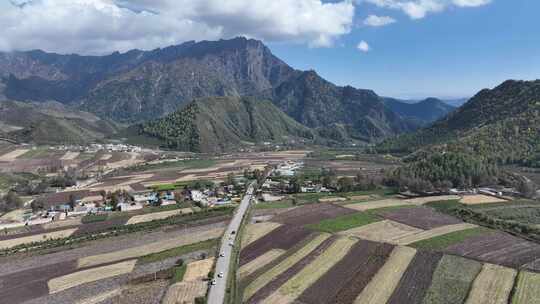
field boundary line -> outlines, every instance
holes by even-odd
[[[517,274],[516,270],[507,267],[485,263],[480,272],[473,282],[470,292],[465,303],[466,304],[508,304]]]
[[[398,246],[393,250],[385,264],[381,268],[355,300],[353,304],[376,304],[385,303],[389,300],[400,281],[403,275],[416,254],[416,249],[408,247]]]
[[[266,272],[262,274],[254,280],[245,288],[243,298],[245,302],[250,298],[258,291],[279,275],[284,272],[310,253],[331,236],[330,234],[321,234],[306,244],[297,251],[275,266],[270,269]]]

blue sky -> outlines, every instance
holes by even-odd
[[[109,54],[115,51],[125,52],[135,48],[146,50],[182,43],[189,40],[216,40],[243,36],[263,40],[279,57],[298,69],[314,69],[322,76],[337,84],[372,89],[382,95],[406,98],[422,98],[428,96],[448,98],[471,96],[483,88],[495,86],[507,79],[540,79],[540,0],[534,0],[91,0],[0,0],[0,51],[41,49],[49,52],[97,55]],[[361,41],[363,52],[358,48]]]
[[[532,0],[495,0],[489,4],[480,7],[464,8],[450,8],[444,11],[430,14],[421,19],[415,20],[411,19],[401,11],[380,8],[367,3],[362,3],[356,7],[356,25],[350,34],[341,37],[334,48],[310,48],[304,45],[292,45],[288,43],[271,43],[270,47],[274,53],[296,68],[303,69],[314,69],[322,76],[340,85],[349,84],[356,87],[372,89],[382,95],[406,98],[419,98],[429,96],[436,96],[446,98],[471,96],[481,89],[495,86],[507,79],[540,79],[540,1]],[[369,27],[361,25],[361,20],[371,14],[390,16],[398,22],[382,27]],[[360,40],[365,40],[370,46],[371,50],[365,54],[357,50],[356,46]]]

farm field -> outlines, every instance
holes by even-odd
[[[409,245],[423,240],[427,240],[433,238],[445,235],[451,233],[476,228],[477,226],[473,224],[465,223],[456,224],[443,226],[427,230],[411,235],[403,237],[399,240],[399,244],[404,245]]]
[[[403,275],[416,254],[416,250],[406,247],[395,247],[387,261],[368,284],[361,292],[355,300],[354,304],[369,304],[386,303],[391,297],[393,292],[400,282]]]
[[[316,260],[331,247],[335,246],[337,239],[333,237],[326,239],[313,250],[304,256],[285,271],[281,273],[274,278],[266,285],[262,288],[249,299],[249,303],[257,303],[261,301],[268,302],[272,302],[277,298],[283,301],[289,301],[288,297],[284,297],[284,295],[277,291],[280,287],[298,274],[306,267]]]
[[[447,215],[441,214],[430,208],[422,207],[418,207],[414,208],[402,208],[395,210],[383,211],[377,214],[381,215],[385,218],[411,226],[426,230],[443,226],[461,223],[461,220]]]
[[[389,220],[383,220],[366,225],[341,232],[341,234],[359,237],[359,238],[379,242],[383,242],[397,244],[405,237],[414,235],[422,232],[423,230],[403,224]]]
[[[278,215],[272,219],[272,221],[285,224],[304,225],[320,222],[321,220],[335,218],[335,217],[354,213],[354,210],[346,208],[332,204],[324,203],[320,203],[318,204],[314,204],[302,206],[302,208],[296,208],[288,212],[283,213]]]
[[[109,263],[132,258],[136,258],[155,253],[171,249],[177,247],[220,237],[223,232],[223,228],[216,228],[211,230],[194,233],[188,236],[182,236],[167,240],[127,249],[103,254],[85,257],[78,260],[77,264],[79,268],[88,267],[102,264]]]
[[[275,260],[284,253],[287,251],[280,249],[272,249],[261,255],[256,258],[248,263],[239,268],[238,273],[239,278],[242,279],[251,274]]]
[[[136,260],[129,260],[131,261],[122,262],[115,264],[84,270],[49,280],[48,285],[49,289],[49,293],[53,294],[83,284],[100,280],[107,278],[129,273],[132,272],[135,266]]]
[[[31,236],[27,236],[16,238],[1,240],[0,243],[0,249],[8,249],[20,245],[25,244],[29,244],[35,242],[39,242],[47,240],[59,239],[68,237],[75,233],[78,230],[74,228],[72,229],[68,229],[62,230],[46,233],[33,235]]]
[[[445,255],[440,260],[433,274],[433,278],[431,284],[427,290],[426,295],[423,301],[424,304],[437,304],[441,303],[450,304],[459,304],[464,303],[474,280],[482,268],[482,264],[478,262],[460,257]]]
[[[173,216],[169,215],[170,208],[162,207],[158,208],[147,208],[146,213],[139,217],[133,214],[141,214],[141,212],[120,214],[121,216],[102,217],[101,215],[94,216],[90,216],[90,219],[97,218],[86,223],[86,217],[75,221],[68,220],[66,221],[52,222],[51,224],[31,226],[28,230],[22,230],[21,232],[0,236],[0,249],[5,254],[11,254],[16,253],[19,248],[29,248],[34,251],[43,248],[61,247],[67,244],[75,242],[79,244],[95,238],[105,238],[120,234],[130,234],[138,231],[147,230],[152,230],[162,227],[172,227],[181,225],[185,228],[213,222],[219,222],[225,220],[229,217],[233,210],[232,208],[217,208],[207,212],[202,212]],[[146,221],[125,225],[131,217],[146,219],[151,218],[152,222]],[[158,215],[159,218],[154,218],[152,211],[162,215],[164,211],[167,216],[164,218]],[[54,243],[51,239],[57,240]]]
[[[539,245],[503,232],[478,226],[440,212],[434,206],[445,208],[456,205],[455,196],[403,199],[396,198],[342,205],[342,203],[316,203],[298,206],[293,209],[268,215],[264,220],[282,225],[242,249],[241,254],[246,260],[237,275],[240,287],[239,292],[245,303],[301,303],[414,304],[465,303],[474,304],[523,303],[537,298],[536,289],[529,287],[537,283],[540,271],[540,256]],[[279,248],[280,238],[288,239],[288,232],[311,230],[311,236],[303,236],[304,242],[308,242],[319,233],[326,237],[306,250],[306,243],[301,246],[289,244],[283,248]],[[497,210],[507,203],[474,205],[474,208]],[[339,252],[334,249],[338,240],[350,240],[352,244]],[[359,211],[349,206],[374,205]],[[338,206],[353,211],[345,213]]]
[[[16,149],[16,150],[0,155],[0,162],[9,162],[14,161],[14,160],[30,151],[29,149]]]
[[[367,213],[359,212],[346,215],[335,217],[337,218],[327,219],[323,220],[316,224],[307,225],[308,228],[319,231],[333,233],[350,229],[370,224],[382,220],[374,215]]]
[[[263,222],[261,223],[256,223],[247,225],[244,232],[243,238],[241,243],[243,248],[272,231],[281,226],[280,224],[272,222]]]
[[[356,242],[355,240],[346,238],[341,238],[337,240],[315,259],[289,280],[275,292],[279,294],[278,298],[285,297],[289,301],[281,303],[291,303],[307,289],[312,284],[316,281],[346,255],[351,248]]]
[[[410,304],[419,303],[424,299],[426,292],[432,281],[433,273],[442,256],[440,253],[434,253],[427,251],[418,251],[404,273],[401,279],[387,303],[392,304]]]
[[[519,267],[524,266],[528,263],[537,259],[540,255],[540,245],[524,240],[502,232],[492,232],[487,234],[482,234],[468,238],[462,242],[447,247],[444,251],[449,253],[479,260],[491,263],[503,265],[510,267]]]
[[[211,270],[213,266],[214,262],[214,258],[211,258],[202,260],[198,261],[195,261],[187,264],[187,267],[183,279],[184,281],[188,281],[201,280],[207,277],[208,274]]]
[[[490,196],[479,194],[477,195],[468,195],[463,197],[460,201],[462,204],[469,205],[485,204],[496,203],[509,202],[506,200]]]
[[[384,199],[386,200],[370,201],[358,203],[355,203],[344,205],[344,207],[359,211],[364,211],[383,208],[403,206],[415,206],[415,204],[411,204],[405,201],[406,200],[392,199]]]
[[[302,227],[286,225],[282,225],[274,230],[243,248],[240,257],[240,265],[244,265],[269,250],[274,249],[280,249],[287,250],[291,248],[296,244],[308,237],[312,232]]]
[[[244,301],[247,301],[268,284],[277,276],[281,274],[304,258],[318,247],[330,237],[329,235],[325,234],[321,234],[310,241],[298,250],[293,253],[288,257],[248,284],[245,289],[243,295]]]
[[[129,225],[141,223],[148,222],[156,220],[165,219],[169,217],[175,216],[183,214],[189,214],[194,212],[191,208],[185,208],[183,209],[179,209],[175,210],[158,212],[141,215],[134,216],[129,219],[126,223],[126,225]]]
[[[149,289],[146,283],[142,285],[129,285],[133,278],[143,277],[174,266],[180,256],[187,261],[198,260],[201,253],[213,255],[210,251],[216,244],[215,239],[212,246],[196,242],[218,230],[216,238],[220,236],[223,224],[211,224],[193,228],[126,235],[90,242],[79,248],[37,255],[27,255],[0,258],[0,281],[11,283],[0,286],[0,297],[8,303],[72,303],[78,303],[84,299],[90,300],[100,295],[112,292],[111,297],[118,297],[117,292],[123,296],[131,295],[137,298],[160,297],[159,292],[164,292],[168,284],[161,284],[159,280],[150,285],[154,287]],[[187,275],[198,278],[203,275],[201,266]],[[157,251],[168,248],[155,246],[166,243],[180,245],[169,250]],[[180,240],[177,235],[180,231],[185,240]],[[141,250],[149,247],[152,250]],[[147,253],[151,255],[139,256]],[[135,252],[136,256],[130,255]]]
[[[190,303],[194,303],[196,297],[200,297],[205,295],[207,288],[207,283],[202,281],[187,281],[176,283],[169,288],[162,302],[164,304]]]
[[[298,301],[305,303],[321,304],[330,303],[353,303],[356,297],[365,287],[384,264],[392,251],[393,246],[386,244],[379,244],[368,241],[359,240],[340,261],[325,274],[315,282],[299,296]]]
[[[465,304],[476,304],[480,303],[484,304],[504,304],[508,303],[510,295],[516,275],[516,271],[512,269],[492,264],[484,264],[482,269],[474,281],[471,290]]]
[[[471,228],[453,232],[446,234],[423,240],[412,243],[410,246],[417,248],[421,248],[435,250],[442,250],[452,245],[460,243],[471,237],[477,236],[485,234],[492,232],[491,230],[481,227],[474,227],[476,228]]]
[[[496,207],[494,206],[490,208],[486,206],[482,208],[474,209],[477,211],[487,215],[491,217],[507,221],[513,221],[525,224],[536,225],[540,225],[540,204],[532,204],[524,204],[516,205],[512,204],[508,206],[500,206]]]
[[[520,272],[518,277],[514,295],[512,299],[512,304],[532,304],[537,303],[540,298],[540,288],[538,288],[540,285],[540,274],[526,271]]]

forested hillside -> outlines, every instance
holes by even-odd
[[[316,138],[311,130],[293,120],[268,101],[262,101],[246,97],[215,97],[196,100],[184,108],[173,113],[161,119],[155,120],[141,125],[140,130],[141,134],[157,137],[163,140],[165,145],[170,148],[187,151],[204,152],[215,152],[238,149],[251,143],[271,142],[280,143],[293,143],[311,142]]]
[[[478,154],[501,163],[507,163],[524,162],[532,158],[536,158],[540,150],[540,80],[534,81],[514,81],[510,80],[491,90],[482,90],[467,103],[446,118],[429,127],[412,134],[403,135],[386,141],[377,147],[379,151],[398,152],[413,152],[419,149],[432,149],[444,151],[461,151]]]

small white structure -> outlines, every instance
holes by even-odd
[[[301,192],[304,193],[316,193],[317,191],[318,190],[314,187],[308,187],[302,186],[300,189]]]
[[[118,208],[120,208],[120,211],[124,212],[125,211],[129,211],[138,210],[143,208],[143,205],[140,204],[136,202],[130,202],[126,203],[122,203],[118,204]]]
[[[191,199],[195,202],[203,202],[201,201],[206,200],[206,196],[203,192],[196,190],[192,190],[191,193]]]
[[[285,197],[281,196],[274,196],[270,194],[266,193],[263,193],[262,196],[263,201],[268,202],[273,202],[282,200]]]
[[[176,201],[172,200],[162,200],[161,206],[175,205],[176,203]]]

